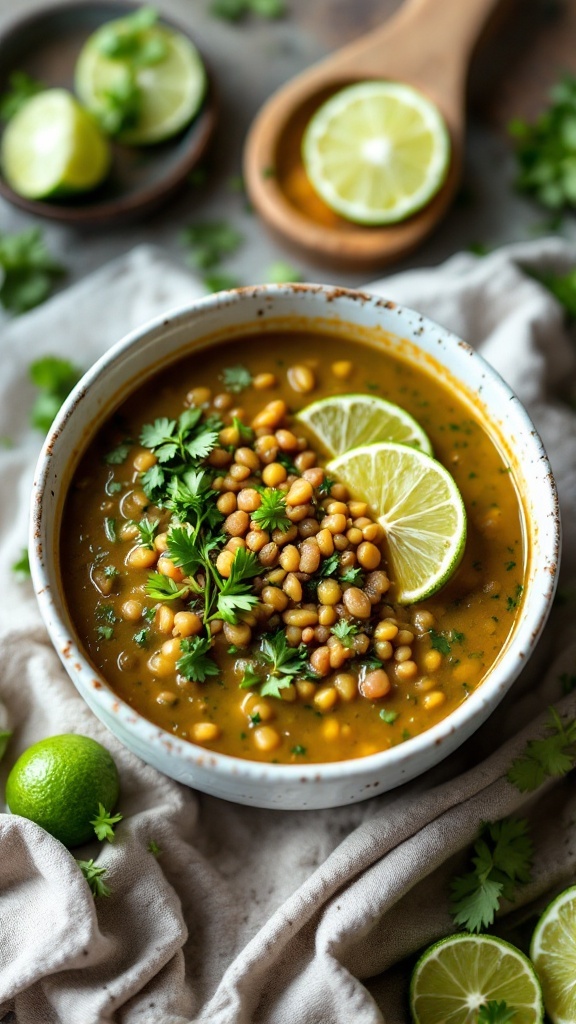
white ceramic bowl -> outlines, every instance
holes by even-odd
[[[558,570],[560,531],[556,493],[549,463],[541,442],[522,405],[494,370],[464,342],[416,313],[368,294],[324,286],[298,285],[252,287],[216,294],[148,323],[119,342],[88,371],[62,408],[40,455],[33,491],[30,553],[33,579],[41,611],[52,641],[76,687],[92,710],[129,749],[164,773],[189,786],[235,802],[271,808],[320,808],[352,803],[388,790],[426,771],[465,741],[488,717],[512,685],[539,638],[551,606]],[[512,467],[523,502],[528,556],[522,613],[488,677],[470,697],[444,720],[418,736],[387,751],[356,760],[324,764],[296,765],[263,764],[214,753],[162,731],[118,698],[84,654],[63,600],[58,561],[60,521],[66,490],[82,451],[115,407],[160,366],[226,338],[287,328],[314,330],[358,338],[393,351],[401,345],[403,357],[435,372],[482,416]]]

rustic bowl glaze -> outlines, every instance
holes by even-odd
[[[215,294],[151,322],[122,339],[88,371],[60,411],[41,452],[33,487],[30,548],[33,583],[50,637],[73,682],[91,709],[128,748],[159,770],[182,783],[227,800],[269,808],[322,808],[352,803],[386,791],[426,771],[462,744],[488,717],[512,685],[535,646],[547,619],[555,588],[559,560],[560,528],[554,481],[543,445],[523,406],[495,371],[467,344],[419,314],[369,294],[319,285],[289,285],[246,288]],[[169,734],[136,713],[115,694],[85,656],[66,607],[59,568],[59,533],[65,493],[82,451],[113,410],[127,395],[164,365],[230,337],[292,328],[351,336],[393,352],[402,350],[402,358],[435,372],[482,416],[512,467],[524,510],[527,559],[523,605],[511,636],[487,677],[460,707],[431,729],[389,750],[360,759],[325,764],[297,765],[264,764],[217,754]]]

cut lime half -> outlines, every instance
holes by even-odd
[[[418,90],[400,83],[388,81],[366,81],[342,89],[320,106],[307,125],[302,142],[302,157],[306,173],[313,188],[329,207],[346,219],[368,225],[381,225],[399,222],[410,216],[427,204],[440,188],[446,177],[450,161],[450,138],[445,122],[437,107]]]
[[[40,199],[90,190],[100,184],[108,172],[111,158],[108,144],[92,117],[69,92],[63,89],[50,89],[42,92],[28,100],[9,122],[2,137],[1,158],[3,172],[8,183],[18,194],[30,199]]]
[[[327,472],[345,483],[353,496],[368,501],[385,532],[390,573],[395,587],[395,599],[402,604],[411,604],[430,596],[440,589],[454,573],[464,552],[466,537],[466,514],[463,501],[455,481],[443,465],[423,452],[409,446],[392,442],[383,442],[353,449],[331,460],[326,467]]]
[[[340,455],[352,448],[383,441],[391,441],[414,446],[428,454],[432,455],[432,446],[425,432],[407,411],[393,403],[376,396],[361,394],[346,394],[328,397],[312,403],[298,412],[296,418],[312,432],[330,456]]]
[[[128,145],[146,145],[158,143],[180,132],[198,112],[205,96],[207,81],[204,64],[195,46],[187,37],[162,25],[154,25],[142,31],[144,42],[157,42],[164,55],[157,62],[134,68],[135,83],[139,93],[139,113],[135,124],[117,135],[118,140]],[[123,27],[123,18],[104,25],[88,39],[80,53],[75,70],[75,89],[82,103],[98,118],[102,118],[112,95],[121,94],[125,88],[127,69],[125,61],[107,57],[99,50],[103,32],[109,33],[111,26]]]
[[[576,885],[561,893],[545,910],[536,927],[531,944],[530,954],[542,986],[546,1011],[554,1024],[572,1024],[576,1019]]]
[[[512,945],[494,936],[460,933],[441,940],[426,950],[414,968],[411,981],[410,1000],[412,1017],[415,1024],[477,1024],[479,1007],[490,1002],[506,1003],[508,1009],[514,1009],[513,1024],[539,1024],[543,1018],[543,1002],[539,983],[533,968],[527,957]]]

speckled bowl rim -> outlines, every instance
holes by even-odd
[[[560,522],[556,489],[548,457],[537,431],[517,396],[483,357],[455,335],[417,312],[367,292],[318,284],[290,284],[247,287],[216,293],[154,318],[117,342],[89,369],[63,405],[47,437],[38,460],[31,499],[30,552],[32,578],[40,610],[54,646],[75,685],[98,716],[108,723],[111,716],[134,738],[131,749],[152,750],[162,757],[181,758],[193,768],[196,764],[219,780],[216,787],[220,793],[226,790],[226,779],[234,778],[236,782],[278,785],[291,781],[322,783],[370,775],[381,779],[393,766],[400,775],[406,765],[408,780],[430,767],[429,757],[421,771],[410,770],[409,762],[418,762],[419,756],[461,733],[461,740],[446,744],[447,755],[482,724],[514,682],[532,652],[547,620],[556,587],[560,553]],[[469,697],[443,720],[422,733],[387,750],[352,760],[293,765],[261,763],[214,752],[174,736],[150,722],[118,697],[86,657],[75,638],[64,601],[43,554],[44,535],[43,508],[45,491],[50,479],[50,464],[55,448],[66,441],[70,417],[94,382],[142,341],[206,311],[242,301],[245,296],[273,303],[275,298],[320,292],[329,304],[340,300],[373,304],[415,320],[410,339],[416,347],[419,335],[432,332],[439,346],[438,363],[446,368],[444,349],[458,349],[477,364],[479,380],[489,378],[504,403],[513,403],[516,417],[542,470],[542,515],[538,530],[541,559],[529,567],[531,575],[529,600],[523,600],[522,614],[504,651],[484,681]],[[352,798],[348,803],[374,795],[374,790]],[[458,379],[458,370],[449,364],[450,374]],[[408,336],[403,324],[398,339]],[[442,751],[432,762],[437,763],[446,755]],[[85,450],[88,440],[83,440],[79,451]],[[349,323],[342,309],[342,323]],[[79,454],[77,450],[73,464],[77,465]],[[271,806],[255,800],[256,805]]]

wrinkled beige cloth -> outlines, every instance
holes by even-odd
[[[448,912],[449,878],[462,869],[481,822],[515,812],[531,818],[536,851],[533,880],[520,889],[515,906],[505,906],[498,925],[508,931],[552,892],[573,881],[576,867],[576,793],[572,779],[547,784],[533,796],[521,796],[505,779],[507,768],[529,739],[542,733],[551,702],[576,715],[576,695],[562,698],[561,677],[575,674],[574,603],[558,604],[533,659],[507,699],[467,745],[424,777],[367,803],[321,812],[283,812],[245,808],[195,793],[162,776],[124,749],[91,714],[67,677],[47,639],[29,582],[16,583],[10,569],[26,540],[26,503],[40,438],[27,426],[32,390],[27,379],[28,362],[44,353],[64,355],[86,366],[123,333],[154,314],[194,298],[200,290],[189,274],[156,249],[145,247],[128,255],[2,329],[2,372],[0,376],[0,435],[11,435],[15,447],[0,451],[0,693],[16,731],[3,761],[0,792],[8,769],[25,746],[52,733],[75,731],[95,737],[111,750],[121,770],[123,816],[114,844],[92,844],[73,853],[107,866],[111,898],[94,901],[70,853],[37,825],[0,813],[0,1018],[23,1024],[399,1024],[409,1019],[407,992],[412,955],[428,942],[455,930]],[[576,394],[576,346],[567,333],[561,307],[517,265],[566,271],[576,264],[576,251],[558,239],[506,248],[482,259],[462,253],[438,268],[388,277],[371,288],[433,317],[482,350],[523,399],[542,434],[556,472],[564,514],[564,589],[576,579],[576,416],[568,400]],[[163,851],[157,859],[146,848],[152,839]]]

